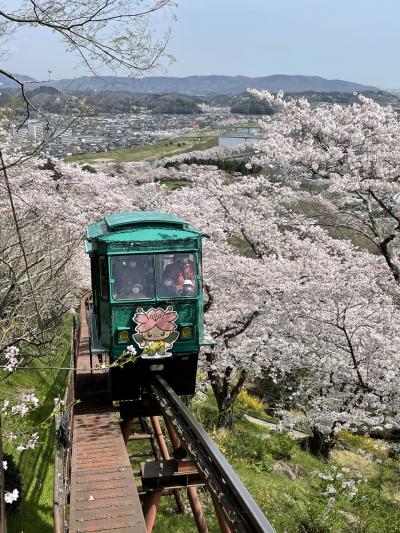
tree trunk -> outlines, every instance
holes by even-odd
[[[305,440],[305,448],[311,453],[317,457],[326,461],[329,460],[330,454],[334,447],[336,443],[336,437],[334,434],[326,435],[317,429],[313,427],[312,432],[313,434]]]
[[[234,404],[245,383],[247,375],[247,371],[243,369],[240,373],[236,383],[232,386],[232,368],[227,368],[222,378],[215,375],[214,371],[209,371],[208,374],[217,404],[218,408],[217,428],[223,428],[232,427],[234,422],[233,410]]]
[[[217,428],[232,428],[234,420],[233,413],[233,408],[234,402],[231,401],[230,398],[225,398],[221,405],[218,405],[219,410],[217,424]]]

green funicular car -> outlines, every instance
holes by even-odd
[[[205,339],[203,318],[202,257],[202,233],[177,216],[158,212],[142,211],[115,213],[87,227],[86,249],[91,261],[92,287],[92,299],[88,314],[92,353],[96,353],[103,357],[109,356],[111,363],[136,353],[135,361],[110,368],[111,384],[111,396],[113,400],[139,400],[154,372],[160,374],[179,395],[194,394],[199,350],[202,345],[211,343]]]

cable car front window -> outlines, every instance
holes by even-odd
[[[154,277],[153,260],[153,256],[149,254],[137,254],[133,255],[124,255],[111,257],[111,270],[114,281],[112,291],[113,299],[117,301],[122,300],[141,300],[154,298],[155,294]]]
[[[195,257],[193,253],[182,252],[173,254],[160,254],[156,255],[157,273],[157,292],[158,296],[163,298],[186,297],[192,297],[197,294],[196,271],[196,264]]]

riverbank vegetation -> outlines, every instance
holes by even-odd
[[[80,154],[66,157],[65,162],[76,162],[89,163],[104,162],[117,163],[159,159],[197,150],[205,150],[218,145],[218,138],[215,134],[201,132],[197,135],[180,137],[171,139],[166,139],[160,140],[151,145],[137,146],[129,148],[109,151],[108,152]]]

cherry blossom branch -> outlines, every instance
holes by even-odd
[[[36,298],[35,292],[33,286],[29,268],[28,261],[22,237],[18,219],[14,202],[11,187],[8,176],[7,171],[5,167],[2,151],[0,147],[0,160],[2,167],[4,179],[6,185],[7,193],[11,208],[11,210],[18,238],[19,243],[23,257],[24,262],[31,292],[34,304],[39,323],[40,324],[42,323],[42,319]]]
[[[370,194],[379,205],[400,225],[400,217],[396,216],[393,212],[392,209],[381,200],[374,191],[370,188],[368,190]]]
[[[15,24],[46,28],[60,35],[81,58],[92,73],[98,77],[93,61],[98,61],[114,68],[122,66],[133,72],[141,72],[151,69],[165,52],[166,45],[169,39],[169,30],[164,36],[163,41],[157,41],[153,46],[150,30],[146,25],[151,15],[163,9],[176,7],[172,0],[155,0],[143,9],[139,9],[139,3],[134,0],[125,0],[118,2],[111,0],[93,0],[88,10],[75,1],[58,0],[56,8],[51,12],[48,5],[43,7],[36,0],[29,0],[32,10],[27,9],[25,14],[12,13],[0,9],[0,18],[7,22]],[[111,33],[104,33],[107,28],[112,29]]]
[[[18,125],[17,131],[19,131],[30,118],[30,111],[31,109],[38,113],[45,121],[48,128],[50,124],[46,115],[42,112],[28,99],[26,95],[25,88],[26,83],[33,83],[31,82],[27,82],[18,80],[15,76],[5,70],[0,68],[0,74],[1,74],[10,79],[19,85],[21,90],[21,95],[25,103],[26,109],[26,116],[22,123]]]

